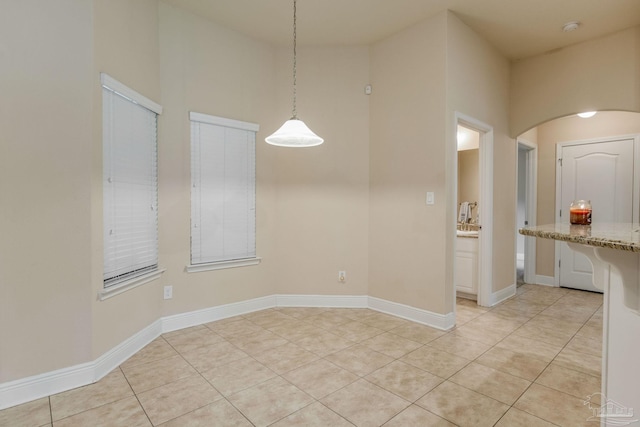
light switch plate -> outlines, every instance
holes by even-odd
[[[435,203],[435,197],[434,192],[427,192],[426,197],[426,204],[429,205],[434,205]]]

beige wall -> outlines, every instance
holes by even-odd
[[[574,115],[551,121],[537,127],[538,155],[538,181],[537,220],[538,224],[546,224],[555,222],[555,216],[556,144],[560,142],[566,142],[640,133],[640,114],[627,112],[600,112],[590,119],[582,119]],[[536,274],[553,277],[555,261],[555,246],[553,241],[546,239],[537,239],[536,258]]]
[[[556,118],[585,111],[623,110],[640,112],[640,41],[640,27],[635,27],[608,36],[516,62],[512,64],[510,122],[511,135],[515,136],[535,126]]]
[[[263,142],[267,124],[273,121],[271,111],[275,77],[275,50],[266,43],[256,41],[161,2],[160,7],[160,69],[164,111],[159,130],[159,232],[161,265],[167,269],[161,280],[161,285],[173,285],[173,299],[161,302],[163,315],[171,315],[236,302],[273,294],[275,290],[270,272],[274,267],[275,249],[274,243],[276,224],[273,212],[275,208],[273,154]],[[187,273],[185,269],[190,259],[190,111],[256,123],[261,126],[256,143],[256,192],[257,254],[264,261],[256,266],[195,273]]]
[[[516,143],[508,136],[509,98],[509,62],[450,11],[447,15],[447,100],[446,135],[448,172],[446,173],[448,194],[455,194],[453,169],[452,163],[457,152],[455,112],[462,113],[491,126],[494,134],[493,171],[488,172],[493,177],[493,251],[490,258],[493,268],[492,292],[497,292],[515,283],[515,262],[504,262],[515,259],[515,193]],[[446,219],[447,230],[454,230],[457,217],[457,204],[455,199],[447,204],[448,208]],[[455,236],[452,231],[447,233],[447,272],[452,274],[452,263],[455,256],[453,247]],[[447,276],[447,301],[453,306],[453,288],[451,277]],[[484,222],[481,216],[480,223]]]
[[[297,65],[298,115],[312,130],[325,139],[324,144],[307,149],[292,149],[270,146],[260,141],[274,156],[276,208],[272,213],[277,229],[275,240],[276,252],[273,257],[275,268],[273,278],[278,294],[331,295],[364,295],[368,294],[369,170],[369,96],[364,94],[364,87],[369,81],[369,49],[366,45],[349,47],[299,48]],[[291,49],[279,49],[276,56],[277,70],[276,97],[272,104],[277,113],[277,121],[265,128],[264,137],[277,129],[291,114]],[[347,271],[346,284],[338,281],[338,270]]]
[[[453,243],[458,201],[452,199],[458,190],[454,186],[453,163],[456,152],[455,112],[461,112],[493,126],[495,145],[493,178],[497,188],[494,197],[494,216],[500,219],[494,227],[494,248],[492,256],[494,272],[493,293],[514,283],[514,268],[512,264],[497,262],[496,259],[514,259],[514,223],[515,189],[512,178],[515,171],[515,143],[507,136],[509,64],[499,53],[448,11],[374,45],[372,51],[371,72],[375,90],[371,105],[370,222],[370,295],[439,313],[447,313],[453,310]],[[435,191],[436,205],[425,206],[426,191]]]
[[[92,3],[67,0],[52,2],[25,0],[3,2],[0,17],[0,163],[0,345],[0,383],[85,362],[91,359],[91,298],[91,210],[91,105],[94,80],[92,72]]]
[[[158,27],[158,6],[156,0],[95,0],[94,5],[93,21],[94,49],[92,82],[93,98],[93,128],[92,209],[92,284],[91,288],[93,321],[92,340],[92,355],[96,358],[158,319],[161,314],[161,284],[158,280],[104,301],[98,301],[96,295],[103,288],[102,187],[102,93],[100,83],[100,73],[104,72],[159,104],[163,103],[160,84]],[[164,257],[160,250],[160,265],[164,264]],[[163,209],[163,202],[160,197],[159,214]],[[165,118],[161,114],[159,123]]]
[[[477,202],[480,197],[480,179],[479,159],[480,149],[458,151],[458,213],[460,210],[460,203],[465,202]],[[473,215],[475,219],[476,211],[477,207],[473,207]]]
[[[444,266],[447,258],[443,250],[446,239],[445,221],[446,207],[445,123],[446,89],[445,85],[446,35],[446,14],[441,14],[371,46],[371,80],[374,90],[371,100],[370,112],[370,172],[369,295],[439,313],[452,311],[445,301],[446,272]],[[427,206],[425,200],[427,190],[435,193],[435,205]]]

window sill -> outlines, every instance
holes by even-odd
[[[191,264],[186,266],[186,270],[188,273],[192,273],[215,270],[231,268],[249,266],[256,265],[261,262],[261,257],[254,257],[256,258],[251,258],[235,260],[224,261],[207,263],[191,265]]]
[[[117,284],[98,292],[98,299],[102,301],[110,298],[142,285],[154,280],[160,277],[164,273],[165,269],[158,269],[158,270],[150,272],[140,276],[135,277]]]

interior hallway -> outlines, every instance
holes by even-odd
[[[525,284],[519,288],[515,297],[491,309],[477,307],[474,302],[459,299],[457,305],[458,326],[453,331],[445,332],[366,309],[284,308],[264,310],[162,335],[97,383],[0,411],[0,426],[290,426],[536,426],[594,426],[588,405],[583,404],[587,396],[600,391],[602,337],[602,294]]]

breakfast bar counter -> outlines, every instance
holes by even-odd
[[[640,279],[640,224],[623,223],[611,224],[571,225],[567,223],[544,225],[519,229],[520,234],[566,242],[572,250],[586,255],[593,267],[593,285],[604,292],[603,327],[602,404],[597,416],[602,426],[609,425],[615,421],[625,423],[617,425],[640,425],[640,362]]]

